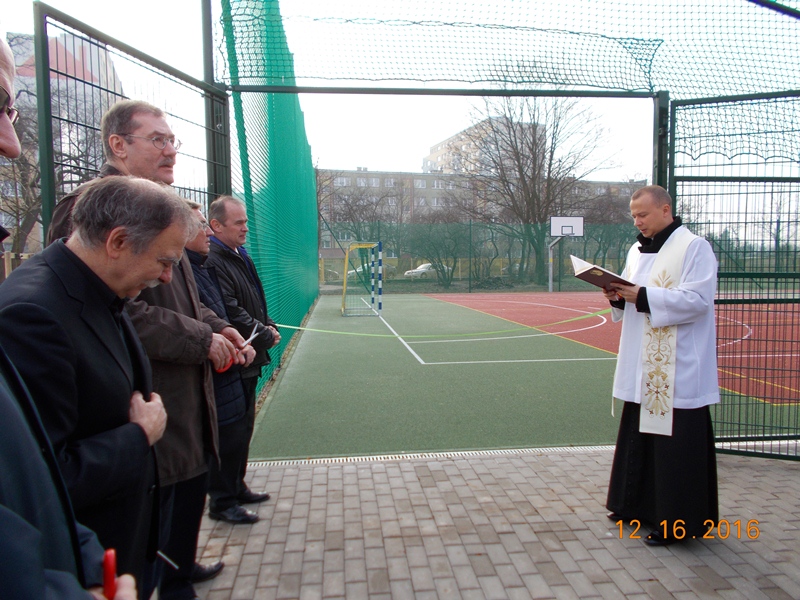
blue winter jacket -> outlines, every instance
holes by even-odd
[[[244,417],[247,406],[247,401],[241,379],[241,367],[233,366],[223,373],[214,372],[213,376],[218,425],[223,426],[235,422]],[[206,257],[198,253],[187,249],[186,253],[191,263],[201,302],[221,318],[230,321],[227,314],[221,290],[214,267],[206,264]]]

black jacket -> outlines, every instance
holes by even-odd
[[[245,416],[247,405],[247,401],[241,379],[241,366],[235,365],[221,373],[213,372],[213,378],[218,424],[222,426],[230,424],[239,420]],[[210,309],[219,317],[230,322],[226,309],[215,267],[206,263],[207,257],[187,249],[186,254],[191,264],[200,298],[203,304]]]
[[[152,559],[158,524],[155,455],[142,428],[129,420],[130,396],[137,389],[148,399],[153,386],[149,363],[121,300],[59,240],[12,272],[0,288],[0,342],[13,360],[36,405],[55,452],[78,521],[96,532],[103,546],[116,548],[119,572],[143,576],[147,552]]]
[[[103,550],[94,534],[76,522],[66,487],[61,477],[56,458],[32,400],[4,351],[0,347],[0,533],[0,598],[87,598],[86,587],[102,584],[102,566]]]
[[[233,250],[212,236],[210,251],[207,264],[214,267],[221,287],[229,321],[246,340],[256,326],[257,331],[263,331],[266,326],[275,326],[275,322],[269,318],[263,287],[257,273],[252,259]],[[250,366],[242,370],[242,378],[258,377],[262,366],[271,363],[268,351],[274,344],[274,335],[269,331],[266,331],[253,340],[252,345],[256,352],[256,358]]]

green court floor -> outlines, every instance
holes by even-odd
[[[341,298],[322,295],[258,416],[249,456],[253,460],[372,455],[442,451],[606,444],[614,443],[618,421],[609,413],[615,355],[477,311],[420,295],[400,295],[387,297],[382,317],[341,317]]]

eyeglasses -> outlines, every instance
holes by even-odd
[[[13,126],[19,118],[20,113],[17,109],[10,106],[12,98],[8,91],[0,85],[0,114],[6,114],[10,120],[10,121]]]
[[[162,150],[166,148],[167,143],[171,144],[176,151],[180,148],[182,144],[180,140],[176,139],[174,136],[170,137],[158,136],[150,138],[151,137],[140,136],[132,134],[119,134],[125,137],[130,137],[143,139],[151,141],[156,149]]]

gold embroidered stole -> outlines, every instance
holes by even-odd
[[[643,334],[641,407],[640,412],[640,432],[672,436],[674,386],[677,355],[677,325],[654,327],[646,314]],[[672,233],[656,256],[646,287],[674,288],[679,285],[685,255],[689,245],[696,237],[683,226]],[[635,263],[631,269],[631,273],[635,271]]]

